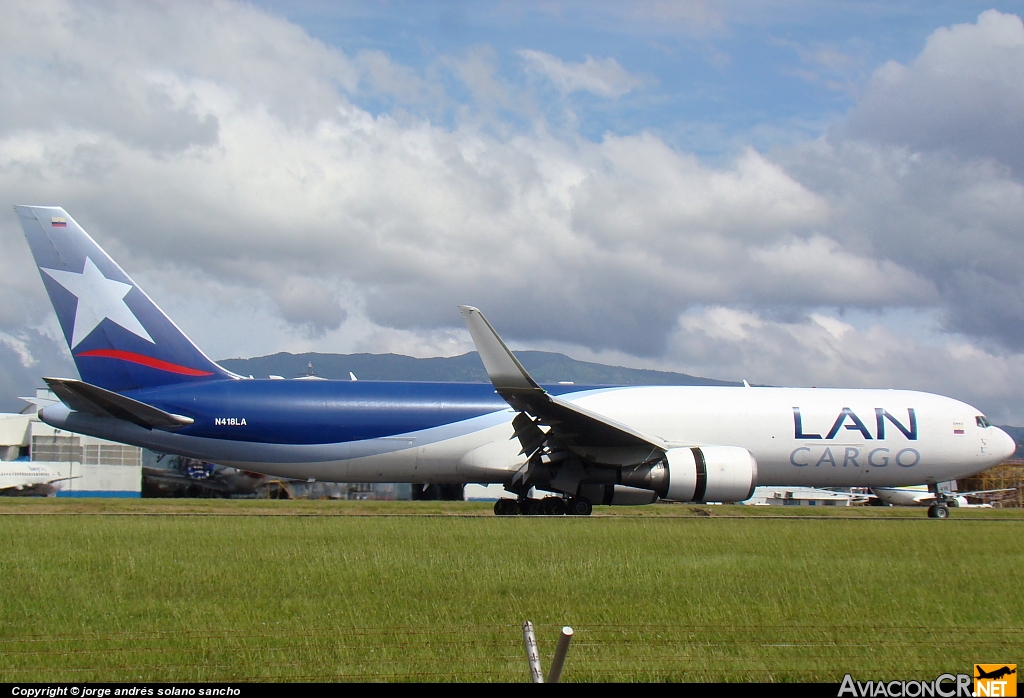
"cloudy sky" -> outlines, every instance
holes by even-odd
[[[918,2],[428,2],[86,3],[4,0],[0,50],[0,409],[14,409],[43,374],[75,375],[11,204],[63,205],[208,354],[216,358],[257,356],[278,351],[395,352],[419,356],[458,355],[473,348],[455,305],[476,304],[514,347],[556,350],[583,359],[770,384],[923,389],[964,399],[1002,423],[1024,424],[1024,2]]]

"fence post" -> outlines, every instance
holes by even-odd
[[[558,683],[560,679],[568,649],[573,635],[573,629],[568,626],[563,626],[556,650],[548,676],[547,683]]]
[[[531,677],[533,683],[543,683],[544,681],[534,630],[532,622],[528,621],[523,623],[523,631],[525,647],[530,668]]]

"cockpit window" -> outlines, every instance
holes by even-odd
[[[982,416],[976,416],[976,423],[978,427],[986,428],[992,426],[990,422],[988,421],[986,417]]]

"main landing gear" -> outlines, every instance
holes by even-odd
[[[498,516],[509,516],[522,515],[533,516],[537,515],[552,516],[570,515],[579,516],[589,516],[592,512],[592,506],[589,500],[582,498],[573,498],[565,499],[561,497],[550,496],[542,499],[525,498],[517,500],[508,498],[499,499],[494,506],[494,513]]]

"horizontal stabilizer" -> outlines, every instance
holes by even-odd
[[[172,414],[138,401],[78,380],[57,378],[43,378],[48,386],[69,409],[102,417],[111,417],[134,423],[147,429],[171,430],[190,425],[195,421],[188,417]]]

